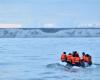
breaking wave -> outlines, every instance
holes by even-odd
[[[49,68],[57,70],[65,70],[69,71],[71,68],[70,68],[65,65],[66,64],[56,63],[52,63],[45,66],[48,68]],[[72,67],[73,70],[74,69],[80,69],[78,68],[83,69],[88,69],[86,68],[90,69],[88,68],[93,69],[99,67],[100,67],[100,64],[94,63],[93,62],[92,66],[84,68],[80,67],[75,67],[77,66]]]
[[[3,38],[28,38],[43,37],[100,37],[100,28],[9,28],[11,29],[7,28],[1,28],[0,31],[0,37]]]

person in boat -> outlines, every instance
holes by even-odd
[[[66,52],[63,52],[61,56],[61,61],[63,62],[67,62],[67,57]]]
[[[75,66],[81,66],[80,63],[80,59],[79,54],[76,54],[75,59]]]
[[[70,52],[67,56],[67,63],[68,65],[72,65],[72,60],[71,62],[72,56],[72,54]]]
[[[74,51],[73,55],[74,53],[73,57],[74,55],[74,62],[75,64],[73,65],[78,66],[80,66],[80,57],[78,52],[76,51]]]
[[[79,53],[77,51],[73,51],[73,56],[77,56],[75,55],[79,56]]]
[[[75,53],[73,51],[73,54],[71,58],[72,66],[75,66]]]
[[[85,52],[83,52],[82,55],[82,59],[84,62],[85,58]]]
[[[77,51],[75,51],[73,52],[72,61],[72,66],[80,66],[80,59],[79,55]]]
[[[82,59],[80,61],[81,66],[84,67],[85,67],[85,59],[86,55],[85,52],[82,52]]]
[[[85,63],[89,64],[87,66],[93,65],[92,64],[92,59],[90,55],[89,54],[85,54],[85,52],[82,53],[81,66],[85,67],[86,66]]]
[[[85,60],[83,60],[89,64],[87,65],[92,65],[92,60],[90,55],[88,54],[85,55]]]

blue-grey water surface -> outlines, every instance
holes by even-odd
[[[100,38],[1,38],[0,41],[0,80],[100,80]],[[93,61],[93,65],[90,67],[84,69],[82,68],[73,68],[69,70],[64,67],[63,63],[60,62],[60,56],[63,51],[65,51],[68,53],[73,51],[76,50],[80,53],[80,57],[83,51],[92,55]]]

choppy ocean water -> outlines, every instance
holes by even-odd
[[[99,80],[100,78],[100,46],[99,48],[100,42],[100,38],[26,38],[5,38],[7,39],[1,38],[0,41],[0,80]],[[61,52],[65,51],[68,53],[73,51],[76,50],[80,53],[80,57],[83,51],[92,55],[93,61],[93,65],[90,67],[84,69],[82,68],[76,68],[68,69],[60,62],[60,58]]]

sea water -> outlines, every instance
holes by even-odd
[[[100,80],[100,38],[1,38],[0,41],[0,80]],[[85,68],[79,68],[74,67],[70,69],[67,68],[63,65],[66,63],[62,63],[60,60],[61,53],[64,51],[68,52],[67,53],[75,51],[78,51],[81,57],[81,53],[84,52],[85,52],[91,55],[93,60],[93,64],[91,67]]]

